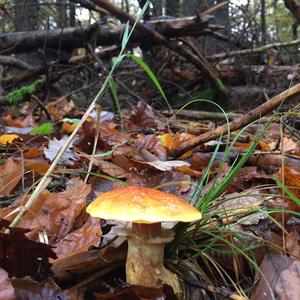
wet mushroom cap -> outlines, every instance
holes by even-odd
[[[202,214],[194,207],[190,205],[185,201],[175,195],[160,191],[155,189],[138,186],[130,186],[103,193],[99,196],[87,207],[87,211],[91,216],[109,220],[125,221],[139,223],[150,223],[171,221],[190,222],[199,220],[202,218]]]

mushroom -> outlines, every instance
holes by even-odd
[[[130,186],[103,193],[99,196],[87,207],[87,211],[91,216],[109,220],[132,222],[132,226],[121,229],[119,229],[118,234],[127,236],[128,244],[128,249],[126,265],[126,279],[128,283],[148,287],[155,287],[165,283],[169,285],[173,288],[175,294],[179,296],[181,291],[177,275],[166,269],[163,262],[164,258],[164,246],[173,239],[174,233],[171,229],[162,229],[161,222],[190,222],[200,220],[202,215],[199,211],[180,198],[174,195],[154,189],[138,186]]]

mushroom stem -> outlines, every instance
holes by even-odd
[[[140,285],[148,287],[153,287],[161,285],[165,283],[169,285],[173,288],[175,295],[180,296],[180,287],[178,278],[176,274],[174,274],[165,268],[164,263],[164,249],[166,242],[166,238],[161,237],[161,223],[147,224],[142,224],[132,223],[132,235],[128,236],[128,250],[126,266],[126,270],[127,282],[131,284]]]

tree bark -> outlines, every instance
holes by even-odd
[[[94,24],[84,29],[80,28],[65,28],[63,32],[60,29],[49,31],[11,32],[7,33],[0,33],[0,50],[2,54],[23,53],[32,51],[44,47],[56,49],[58,44],[61,43],[61,49],[73,49],[85,46],[85,43],[94,37],[98,46],[119,45],[121,41],[124,27],[112,28],[108,26],[99,26],[96,22]],[[153,22],[147,22],[148,27],[152,27],[153,28],[162,35],[168,38],[180,37],[188,35],[200,35],[208,25],[208,18],[189,17],[183,18],[167,20],[157,20]],[[130,40],[131,44],[145,42],[149,45],[155,44],[155,39],[144,32],[135,31]]]
[[[38,29],[38,13],[39,5],[38,0],[15,0],[15,31],[27,31],[34,30]]]

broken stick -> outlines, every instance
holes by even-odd
[[[295,96],[299,95],[300,91],[300,83],[299,83],[272,98],[249,112],[245,115],[229,123],[230,129],[232,131],[239,129],[245,126],[255,120],[271,112],[278,106],[285,101],[289,100],[294,99]],[[229,125],[225,124],[218,127],[212,132],[207,132],[191,139],[188,141],[181,144],[172,154],[173,157],[177,157],[189,150],[201,144],[209,141],[215,139],[227,131],[228,126]]]

